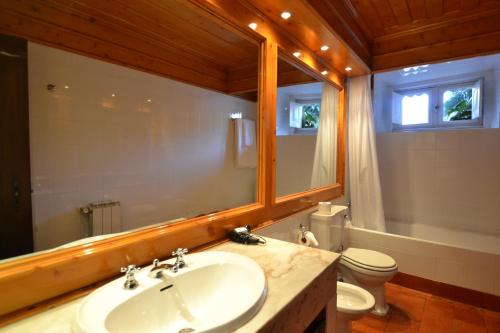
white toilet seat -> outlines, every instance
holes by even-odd
[[[357,271],[362,272],[368,275],[376,275],[378,276],[389,275],[398,269],[396,262],[389,256],[379,252],[365,249],[353,248],[347,248],[342,254],[340,262],[347,267]]]

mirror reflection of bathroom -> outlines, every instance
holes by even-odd
[[[0,239],[0,259],[61,246],[71,242],[84,243],[89,236],[94,240],[114,234],[158,224],[180,221],[187,218],[250,204],[256,202],[257,126],[258,45],[206,18],[198,15],[182,2],[172,2],[164,13],[161,42],[154,44],[131,36],[128,53],[111,54],[108,59],[97,52],[89,57],[9,36],[0,36],[0,48],[3,53],[17,55],[0,57],[5,80],[23,82],[16,93],[25,104],[8,105],[11,111],[9,123],[1,121],[1,142],[18,155],[2,160],[3,193],[17,193],[13,203],[2,200],[2,213],[11,214],[2,218],[2,235]],[[178,13],[194,17],[202,23],[180,17]],[[169,60],[158,58],[156,54],[168,54]],[[19,134],[10,135],[14,131],[25,134],[22,141]]]
[[[280,58],[278,62],[278,82],[276,116],[276,196],[279,197],[333,184],[336,182],[336,170],[338,90],[329,84],[319,81],[306,73],[301,69]]]

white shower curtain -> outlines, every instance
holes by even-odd
[[[328,84],[324,84],[321,101],[319,125],[316,143],[311,181],[311,188],[315,188],[336,183],[336,163],[337,141],[337,125],[338,103],[338,90],[334,87]]]
[[[385,222],[378,166],[370,86],[370,76],[361,76],[349,79],[348,134],[349,172],[350,185],[351,207],[352,222],[354,226],[380,231],[385,231]]]

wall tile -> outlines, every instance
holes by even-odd
[[[33,223],[36,229],[36,249],[40,250],[86,236],[82,230],[77,208],[87,203],[105,200],[119,200],[121,204],[124,229],[135,228],[172,219],[220,210],[255,202],[256,170],[251,168],[237,170],[234,166],[233,124],[230,119],[231,112],[242,112],[245,118],[256,119],[256,103],[199,88],[163,78],[43,46],[29,42],[28,52],[29,73],[30,133],[31,167],[33,186]],[[57,85],[55,92],[49,92],[45,87],[50,83]]]

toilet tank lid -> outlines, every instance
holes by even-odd
[[[342,256],[364,265],[375,267],[386,268],[390,268],[396,266],[395,260],[391,257],[383,253],[376,251],[366,249],[352,248],[347,248],[342,254]]]

